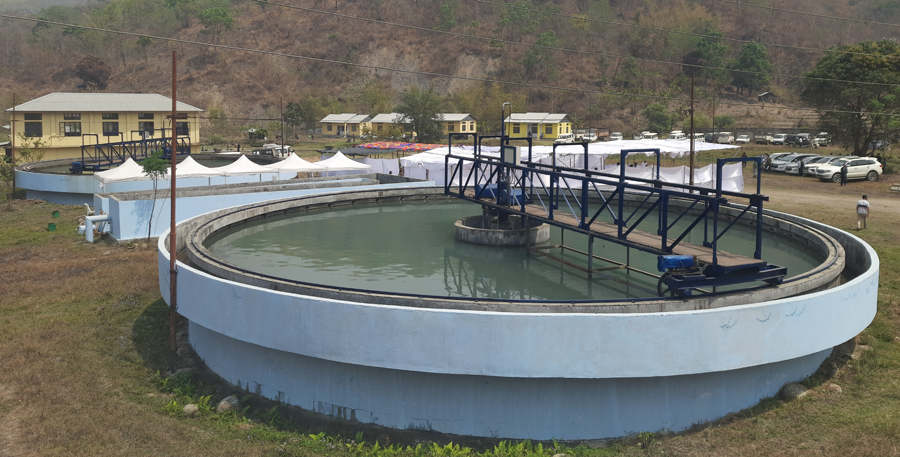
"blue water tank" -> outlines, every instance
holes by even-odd
[[[657,266],[659,272],[664,272],[670,269],[678,269],[691,268],[695,266],[694,257],[690,255],[659,255]]]

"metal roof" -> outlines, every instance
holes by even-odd
[[[443,121],[448,122],[472,121],[476,120],[470,114],[466,113],[443,113]]]
[[[356,124],[370,121],[371,117],[367,115],[363,114],[349,113],[343,113],[341,114],[330,114],[321,120],[320,123],[339,123]]]
[[[570,122],[566,114],[536,113],[530,112],[528,113],[513,113],[506,118],[505,122],[524,123],[539,123],[546,124],[551,123]]]
[[[163,112],[172,111],[172,102],[171,98],[156,94],[95,93],[52,93],[16,106],[14,110],[24,112]],[[202,112],[205,110],[177,101],[177,111],[182,112]],[[11,108],[6,112],[12,112]]]
[[[373,123],[405,123],[406,121],[405,117],[399,113],[383,113],[375,116],[371,121]]]

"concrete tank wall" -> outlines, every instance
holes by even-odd
[[[783,383],[802,379],[813,372],[834,346],[853,338],[871,322],[876,311],[879,262],[873,249],[855,236],[814,222],[793,218],[840,237],[860,275],[838,287],[809,294],[721,308],[659,313],[549,313],[497,312],[391,306],[285,293],[219,278],[178,262],[179,312],[191,321],[191,342],[210,367],[229,381],[279,400],[331,416],[397,428],[411,428],[478,436],[542,439],[592,439],[660,429],[681,430],[755,404],[762,398],[774,395]],[[165,233],[159,244],[160,292],[168,300],[168,255]],[[191,231],[191,220],[178,229]]]

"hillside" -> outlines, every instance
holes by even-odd
[[[831,16],[888,22],[900,16],[891,2],[875,0],[826,0],[796,4],[790,8],[822,16],[803,15],[712,0],[696,2],[651,0],[536,0],[507,4],[486,0],[282,0],[278,1],[224,0],[173,0],[129,0],[93,1],[84,6],[53,6],[34,17],[132,33],[123,35],[8,19],[0,19],[0,87],[4,106],[11,106],[13,91],[20,101],[55,91],[74,91],[82,80],[74,69],[84,56],[98,56],[110,69],[106,91],[171,93],[171,50],[178,51],[179,98],[228,121],[218,124],[221,131],[248,125],[269,125],[256,118],[278,118],[280,103],[301,102],[318,116],[333,112],[389,112],[396,103],[398,94],[411,86],[432,87],[445,99],[446,111],[470,112],[481,120],[499,118],[500,103],[511,100],[516,111],[567,112],[580,124],[630,132],[642,130],[647,123],[641,114],[647,105],[658,102],[681,117],[687,111],[690,85],[680,63],[702,38],[695,34],[722,33],[725,52],[723,67],[736,58],[745,39],[764,43],[773,71],[769,82],[754,90],[737,90],[724,70],[717,78],[697,78],[697,98],[718,100],[719,104],[698,103],[696,124],[709,127],[713,115],[734,115],[738,126],[781,128],[813,123],[810,113],[797,113],[799,80],[793,77],[811,68],[823,53],[814,49],[891,36],[892,28],[825,18]],[[201,11],[222,7],[233,21],[229,28],[200,23]],[[765,89],[779,95],[780,105],[762,107],[754,96]],[[214,48],[203,43],[218,43],[232,48]],[[165,37],[193,42],[171,42]],[[155,39],[138,41],[143,34]]]

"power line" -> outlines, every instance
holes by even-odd
[[[135,37],[145,37],[178,43],[236,51],[240,51],[327,63],[363,68],[434,77],[511,85],[537,89],[543,89],[638,98],[659,100],[689,102],[689,98],[626,93],[555,86],[541,84],[443,74],[439,73],[400,69],[328,59],[247,48],[202,42],[101,28],[5,14],[0,13],[0,17],[10,19],[41,23]],[[797,111],[840,113],[847,114],[866,114],[856,111],[828,110],[819,110],[811,108],[790,108]],[[738,103],[698,99],[694,99],[695,102],[702,102],[722,105],[747,107],[746,103]],[[884,116],[900,116],[900,114],[878,114]]]
[[[397,23],[381,20],[350,15],[305,7],[276,3],[260,0],[254,0],[269,6],[276,6],[348,19],[352,19],[395,27],[399,27],[428,32],[458,37],[467,38],[542,49],[613,58],[626,59],[644,62],[681,66],[686,65],[681,62],[667,61],[589,51],[585,51],[569,48],[554,47],[517,42],[495,38],[434,29],[419,26]],[[828,82],[834,82],[865,85],[895,87],[899,85],[886,83],[846,80],[812,77],[800,75],[744,70],[739,70],[712,66],[691,64],[689,66],[701,69],[720,70],[749,74]],[[698,34],[691,34],[698,36],[713,36]],[[583,19],[574,16],[570,16],[577,19]]]
[[[595,19],[554,12],[535,9],[523,6],[496,2],[488,0],[474,0],[477,2],[503,7],[510,8],[573,19],[612,25],[683,35],[687,36],[713,38],[739,43],[755,43],[763,45],[788,49],[794,49],[826,53],[842,53],[882,58],[896,56],[887,56],[875,54],[863,53],[848,51],[841,51],[833,49],[786,45],[782,44],[713,36],[713,35],[681,31],[642,25]]]
[[[874,21],[870,21],[854,18],[833,16],[816,13],[807,12],[777,8],[773,7],[748,3],[744,3],[733,0],[716,0],[723,3],[729,3],[749,7],[764,9],[772,11],[784,12],[796,14],[843,21],[860,23],[865,24],[878,25],[892,27],[900,27],[900,24],[887,23]]]

